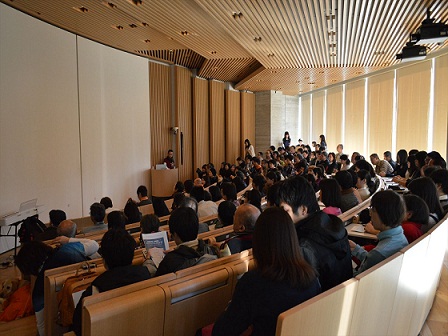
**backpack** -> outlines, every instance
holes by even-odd
[[[36,236],[41,233],[45,231],[47,228],[44,223],[37,218],[37,216],[33,216],[25,219],[22,224],[21,227],[18,232],[18,236],[20,240],[20,243],[24,243],[29,242],[35,240]]]

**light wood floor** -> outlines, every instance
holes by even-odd
[[[439,286],[437,290],[435,300],[433,306],[423,327],[420,334],[422,336],[448,336],[448,250],[445,257]],[[30,316],[22,319],[7,323],[0,323],[0,335],[29,336],[33,336],[37,335],[37,331],[34,316]],[[8,268],[0,270],[0,281],[6,278],[19,277],[21,272],[15,267],[8,267]],[[1,263],[7,256],[5,253],[0,260]]]

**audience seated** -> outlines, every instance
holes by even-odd
[[[221,189],[222,196],[224,200],[232,202],[237,208],[240,204],[237,198],[237,190],[235,184],[234,184],[230,182],[223,182],[220,187]]]
[[[347,171],[340,171],[336,173],[334,178],[337,180],[341,188],[341,212],[345,212],[350,209],[359,204],[359,201],[354,192],[355,190],[353,187],[353,179],[351,174]]]
[[[441,205],[444,211],[444,213],[447,213],[448,209],[448,170],[444,169],[440,169],[435,171],[430,175],[430,177],[434,182],[436,185],[437,191],[439,198],[440,205]]]
[[[339,216],[342,212],[340,208],[341,206],[341,191],[340,187],[338,183],[335,179],[331,178],[329,179],[325,179],[321,181],[320,186],[320,200],[325,206],[325,208],[321,210],[327,214],[330,214],[335,216]]]
[[[243,204],[236,210],[233,224],[234,234],[221,245],[221,249],[225,248],[225,245],[227,245],[229,249],[231,254],[239,253],[240,252],[252,248],[252,240],[253,232],[255,228],[255,224],[257,220],[261,213],[259,209],[254,206],[250,204]]]
[[[50,225],[46,228],[44,232],[38,234],[35,238],[35,240],[44,241],[53,239],[57,237],[57,228],[62,221],[67,219],[66,218],[66,213],[62,210],[51,210],[49,213]]]
[[[439,197],[437,192],[437,188],[433,181],[428,177],[420,177],[409,182],[408,188],[411,193],[419,196],[423,199],[428,206],[430,212],[428,226],[425,226],[422,228],[423,232],[427,232],[430,228],[443,218],[443,210],[439,201]]]
[[[126,224],[128,224],[125,216],[123,212],[121,211],[113,211],[107,215],[108,223],[108,229],[125,229]]]
[[[212,201],[206,201],[205,198],[205,191],[203,187],[201,186],[194,186],[190,192],[190,196],[195,199],[198,203],[198,208],[197,212],[199,217],[204,217],[213,215],[217,215],[218,211],[218,205]]]
[[[350,163],[351,163],[346,154],[342,154],[340,157],[340,164],[339,171],[344,171],[350,169]]]
[[[24,276],[27,277],[31,275],[36,276],[36,280],[33,287],[32,298],[33,306],[36,316],[38,335],[45,336],[44,309],[44,274],[46,270],[55,268],[80,262],[87,260],[83,246],[79,242],[62,245],[60,249],[54,249],[45,243],[38,241],[32,241],[22,245],[20,250],[17,255],[15,261],[16,265]]]
[[[166,205],[164,198],[160,197],[153,197],[153,206],[154,212],[158,217],[162,217],[166,216],[170,214],[170,212],[167,206]]]
[[[104,205],[101,204],[96,202],[91,205],[90,210],[90,216],[92,221],[94,225],[92,226],[87,227],[83,228],[82,232],[85,233],[103,230],[107,229],[107,224],[104,223],[105,213],[105,209]]]
[[[389,164],[393,169],[394,172],[396,168],[396,162],[392,159],[392,155],[390,151],[385,151],[383,154],[383,156],[384,160],[388,162]],[[393,172],[390,174],[393,175]]]
[[[392,176],[392,174],[394,170],[392,166],[390,165],[388,161],[384,160],[380,160],[378,154],[374,153],[370,155],[371,164],[375,166],[375,173],[378,175],[383,177],[388,176]]]
[[[354,272],[354,276],[366,270],[399,251],[404,247],[408,245],[408,241],[404,235],[401,225],[405,215],[405,206],[403,200],[398,194],[391,190],[377,192],[372,198],[371,203],[371,214],[372,224],[375,229],[380,231],[378,234],[378,243],[376,247],[369,252],[364,249],[350,240],[350,246],[353,256],[360,260],[361,264],[358,269]]]
[[[218,215],[219,223],[215,224],[215,228],[220,228],[228,226],[233,225],[234,221],[234,215],[237,208],[236,207],[232,202],[228,201],[224,201],[219,204],[218,209]]]
[[[185,197],[185,193],[179,192],[177,192],[173,194],[173,201],[172,205],[171,210],[178,208],[181,203],[186,196]]]
[[[370,197],[370,189],[372,185],[371,175],[370,175],[368,171],[367,171],[363,169],[357,172],[357,182],[356,186],[362,201],[364,201]]]
[[[183,182],[181,181],[177,181],[175,185],[174,190],[173,197],[174,195],[174,194],[180,192],[180,193],[184,193],[185,191],[185,186]]]
[[[124,208],[124,214],[126,218],[126,224],[128,224],[135,223],[140,221],[142,215],[136,203],[135,204],[132,200],[128,200]]]
[[[394,176],[399,176],[403,178],[405,177],[407,169],[408,169],[407,164],[408,152],[404,149],[400,149],[397,153],[396,161],[396,165],[395,169],[393,173]]]
[[[189,179],[184,182],[186,196],[187,196],[190,194],[192,187],[193,189],[194,184],[193,180]]]
[[[217,204],[218,204],[224,200],[222,196],[221,191],[219,187],[215,185],[213,185],[209,187],[209,191],[211,196],[211,200]]]
[[[261,204],[262,197],[259,191],[255,189],[253,189],[247,191],[245,197],[245,203],[247,203],[253,205],[261,211],[262,211]]]
[[[347,233],[341,220],[337,216],[328,215],[320,210],[316,198],[314,191],[306,179],[299,177],[296,177],[285,180],[282,184],[280,190],[280,206],[290,215],[294,222],[301,249],[305,258],[318,272],[322,290],[326,290],[335,286],[352,277],[352,268],[350,251]],[[349,173],[345,172],[351,178]]]
[[[302,257],[293,224],[287,213],[279,208],[270,208],[260,215],[256,223],[253,241],[253,251],[256,269],[248,272],[238,281],[232,300],[227,309],[218,319],[213,328],[213,335],[240,335],[250,327],[253,335],[274,335],[278,316],[282,312],[299,304],[318,294],[321,289],[314,270]]]
[[[180,204],[179,207],[187,207],[193,209],[195,212],[197,216],[198,214],[198,203],[195,198],[189,197],[185,197]],[[209,231],[209,227],[208,224],[204,223],[199,223],[199,226],[198,233],[201,233]]]
[[[281,185],[283,181],[279,181],[269,188],[268,192],[267,196],[266,194],[267,207],[271,207],[275,206],[279,207],[280,205],[279,190]]]
[[[262,197],[266,195],[263,192],[266,181],[265,177],[262,175],[257,175],[253,177],[252,184],[253,189],[259,191]]]
[[[146,186],[142,185],[140,186],[139,186],[137,190],[137,194],[139,201],[138,203],[137,201],[137,206],[141,206],[145,205],[152,204],[152,203],[148,196],[148,191]]]
[[[197,239],[199,223],[197,215],[193,209],[185,207],[180,207],[172,212],[169,219],[169,227],[170,233],[177,246],[173,251],[167,253],[157,268],[151,257],[148,250],[148,258],[145,262],[145,265],[153,276],[157,276],[178,271],[192,266],[198,264],[217,259],[217,252],[210,254],[210,249],[206,247],[203,241]]]
[[[422,226],[428,225],[429,217],[429,209],[423,199],[416,195],[410,194],[408,195],[404,195],[403,197],[406,207],[406,212],[404,220],[401,225],[402,227],[408,243],[411,243],[421,236],[423,234],[422,230]]]
[[[113,208],[113,206],[111,198],[107,197],[103,197],[100,201],[100,203],[104,205],[106,211],[111,208]]]
[[[76,223],[70,220],[63,220],[58,227],[57,232],[58,237],[53,240],[53,243],[61,245],[72,244],[79,243],[75,245],[70,245],[63,247],[66,249],[76,249],[80,251],[85,257],[92,258],[90,259],[99,257],[98,253],[99,245],[95,240],[80,238],[75,238],[77,227]]]
[[[73,330],[77,335],[81,335],[82,325],[82,302],[85,297],[93,295],[96,292],[102,292],[145,280],[150,278],[150,274],[147,268],[139,265],[132,265],[136,243],[133,237],[124,230],[118,229],[106,232],[102,239],[102,255],[106,269],[104,273],[100,274],[84,292],[76,307],[73,317]]]

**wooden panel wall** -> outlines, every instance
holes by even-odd
[[[210,160],[216,167],[220,167],[221,162],[225,161],[225,122],[224,99],[225,82],[209,80],[209,99],[210,109],[209,107],[210,115]]]
[[[345,124],[345,131],[344,148],[343,152],[349,154],[353,153],[354,151],[358,151],[364,155],[368,155],[365,153],[364,132],[365,89],[365,80],[359,80],[347,84],[345,93],[346,95],[345,101],[346,105]]]
[[[192,112],[192,74],[190,70],[186,68],[176,66],[174,69],[175,81],[175,116],[176,120],[175,124],[179,127],[179,131],[177,135],[177,146],[178,150],[176,154],[176,165],[179,169],[179,180],[184,181],[188,179],[192,179],[194,175],[193,164],[193,127],[192,123],[193,119]],[[183,151],[181,148],[181,133],[183,136]]]
[[[338,144],[343,142],[342,139],[343,110],[343,89],[342,85],[327,90],[327,114],[326,140],[328,147],[326,152],[335,152]]]
[[[324,117],[324,103],[326,91],[321,91],[314,94],[313,93],[312,110],[312,126],[311,141],[316,141],[318,144],[320,141],[319,136],[324,133],[323,125]]]
[[[240,113],[240,93],[237,91],[225,90],[226,108],[226,161],[233,164],[238,156],[240,156],[239,152],[241,147],[240,128],[240,122],[241,118]]]
[[[422,62],[397,70],[397,149],[406,148],[428,149],[428,136],[426,130],[428,130],[429,101],[430,87],[431,61]],[[415,132],[418,128],[422,132]],[[445,95],[448,90],[445,88]]]
[[[373,153],[377,153],[381,157],[383,152],[387,150],[391,150],[392,136],[393,101],[394,83],[394,71],[389,71],[389,72],[369,78],[368,83],[368,136],[367,140],[368,146],[368,152],[364,154],[368,156]]]
[[[170,67],[158,63],[150,62],[149,70],[150,94],[150,117],[151,139],[151,166],[162,163],[167,154],[167,152],[171,147],[171,134],[170,130],[171,126],[171,94]]]
[[[446,160],[448,157],[448,148],[447,137],[448,131],[447,127],[448,121],[448,93],[447,95],[448,87],[448,54],[440,57],[435,60],[435,72],[434,95],[434,129],[432,141],[432,149],[439,152]]]
[[[194,170],[201,167],[204,164],[210,162],[209,151],[209,111],[208,88],[208,84],[207,80],[196,77],[193,80],[193,157]]]
[[[302,139],[304,144],[310,144],[311,142],[311,130],[310,126],[311,106],[311,100],[312,96],[310,95],[305,95],[307,96],[302,96],[301,101],[301,121],[299,122],[301,131],[299,133],[299,138],[301,138]]]
[[[244,92],[240,92],[241,104],[241,145],[240,152],[243,156],[245,152],[243,141],[248,138],[256,150],[255,135],[255,94]]]

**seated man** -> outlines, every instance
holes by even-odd
[[[59,225],[62,221],[66,220],[66,213],[62,210],[51,210],[49,213],[50,223],[49,227],[43,232],[37,235],[35,239],[36,240],[42,241],[49,240],[56,238],[58,236],[57,231],[57,229]]]
[[[158,276],[170,273],[209,261],[217,259],[217,252],[213,250],[210,246],[204,244],[203,240],[197,240],[198,228],[198,218],[193,209],[185,207],[174,209],[169,219],[169,228],[172,239],[176,242],[177,247],[172,251],[167,253],[157,268],[148,251],[148,259],[143,263],[150,271],[151,275]]]
[[[99,244],[95,240],[80,238],[75,238],[77,226],[73,221],[69,220],[65,220],[60,223],[57,230],[58,237],[52,241],[61,245],[61,249],[73,250],[77,250],[81,252],[85,257],[94,258],[101,257],[97,252],[99,248]]]
[[[146,187],[147,186],[142,185],[140,186],[139,186],[137,190],[137,194],[139,201],[138,203],[137,201],[137,206],[141,206],[145,205],[152,204],[152,203],[148,196],[148,191]]]
[[[83,294],[76,307],[73,317],[73,329],[77,335],[81,335],[82,325],[82,302],[85,297],[90,296],[95,292],[103,292],[145,280],[151,278],[147,268],[139,265],[132,265],[136,243],[133,237],[124,230],[118,229],[116,230],[110,230],[103,235],[102,242],[102,255],[105,265],[106,271],[98,276],[86,290]]]
[[[259,209],[251,204],[246,203],[237,208],[235,214],[233,227],[235,235],[227,240],[225,242],[229,248],[232,255],[233,254],[238,253],[244,250],[252,249],[252,235],[254,231],[256,222],[261,213]]]
[[[390,165],[388,161],[384,160],[380,160],[378,154],[374,153],[370,155],[370,159],[371,163],[375,166],[375,173],[383,177],[387,176],[391,176],[394,170],[392,166]]]
[[[193,209],[195,212],[197,216],[198,214],[198,203],[195,198],[189,197],[184,197],[180,203],[178,207],[185,207]],[[202,233],[210,231],[209,227],[207,223],[199,223],[199,226],[198,233]]]
[[[90,215],[91,219],[94,224],[95,225],[83,228],[82,233],[94,232],[95,231],[106,230],[108,225],[104,223],[105,214],[105,206],[97,202],[91,205],[90,210]]]
[[[324,213],[319,208],[314,190],[305,178],[301,177],[294,177],[286,180],[281,184],[279,192],[280,201],[280,205],[291,217],[295,225],[301,249],[305,258],[316,270],[319,274],[319,278],[323,291],[331,288],[349,279],[353,276],[351,257],[351,253],[347,233],[342,222],[338,217]]]
[[[219,221],[220,222],[215,225],[215,229],[220,228],[227,226],[233,225],[234,221],[234,215],[237,208],[236,207],[232,202],[228,201],[224,201],[219,204],[218,209],[218,217]]]

